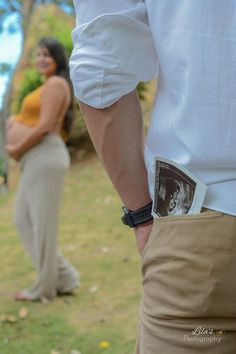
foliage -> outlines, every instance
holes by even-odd
[[[146,84],[144,82],[140,82],[137,87],[137,89],[139,96],[140,100],[145,100],[145,94],[147,90]]]
[[[53,3],[57,5],[65,7],[66,6],[71,7],[69,8],[73,9],[73,0],[2,0],[4,1],[0,1],[0,33],[3,28],[4,22],[4,21],[9,15],[14,14],[20,15],[21,21],[24,21],[24,5],[28,6],[27,2],[32,4],[33,5]],[[10,31],[10,32],[14,31],[14,27],[13,29],[12,24],[10,24],[9,28],[6,29]]]
[[[4,169],[5,164],[5,160],[2,158],[0,158],[0,176],[4,176],[5,174],[5,167]]]
[[[0,196],[3,194],[1,193],[6,191],[7,181],[7,167],[6,162],[4,158],[0,157]]]
[[[11,65],[8,63],[0,63],[0,75],[5,75],[5,74],[10,72],[12,69],[12,65]]]
[[[17,31],[22,31],[25,36],[30,20],[31,15],[35,6],[35,5],[52,3],[59,6],[67,11],[73,12],[73,0],[12,0],[0,0],[0,34],[3,30],[11,34],[15,33]],[[2,63],[0,66],[0,75],[6,74],[12,70],[8,63]],[[5,21],[10,18],[11,18],[11,21]],[[13,16],[11,15],[16,15],[12,18],[8,16]]]
[[[73,28],[74,24],[74,17],[70,16],[66,14],[55,6],[50,6],[44,7],[39,7],[35,13],[32,19],[32,24],[29,29],[29,37],[30,47],[34,48],[40,38],[49,35],[56,38],[60,42],[62,43],[66,51],[68,59],[71,53],[73,45],[72,43],[71,32]]]
[[[42,77],[40,75],[35,69],[31,68],[25,70],[24,77],[19,93],[17,99],[16,103],[16,107],[17,111],[19,111],[23,100],[26,95],[27,95],[38,87],[43,83]]]
[[[16,72],[14,83],[16,91],[12,103],[12,110],[15,112],[19,110],[19,107],[24,97],[30,92],[42,84],[42,79],[35,69],[35,49],[40,38],[49,35],[54,37],[62,43],[65,48],[68,58],[72,49],[71,31],[74,23],[73,18],[65,13],[54,5],[47,6],[38,7],[33,15],[31,24],[29,28],[28,34],[26,39],[24,52],[22,57],[23,59],[25,69],[18,72]]]

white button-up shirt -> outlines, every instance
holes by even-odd
[[[124,95],[132,91],[140,81],[146,81],[158,76],[158,91],[154,106],[152,119],[147,137],[145,154],[151,196],[154,190],[154,156],[159,155],[170,159],[185,167],[209,186],[203,206],[236,215],[236,195],[231,192],[236,190],[236,0],[145,0],[74,0],[76,11],[76,27],[73,32],[74,49],[70,60],[71,76],[74,86],[75,94],[79,100],[96,108],[107,107]]]

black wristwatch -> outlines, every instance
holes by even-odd
[[[135,211],[132,211],[124,207],[122,207],[123,211],[124,211],[124,215],[122,216],[122,220],[125,225],[132,227],[132,228],[147,222],[153,219],[153,217],[151,213],[152,211],[152,202],[150,202],[150,203],[143,207]]]

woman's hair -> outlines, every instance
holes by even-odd
[[[68,60],[67,57],[65,50],[62,44],[52,37],[44,37],[40,39],[38,43],[38,47],[45,48],[47,49],[51,57],[55,60],[57,67],[57,69],[55,75],[65,78],[69,85],[71,92],[71,102],[65,115],[63,123],[63,128],[66,132],[68,134],[70,133],[74,119],[74,114],[73,93],[72,86],[69,74]]]

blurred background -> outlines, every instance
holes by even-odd
[[[39,39],[44,36],[52,36],[58,39],[65,47],[69,58],[72,49],[71,32],[75,24],[73,0],[44,1],[20,0],[0,0],[0,257],[1,261],[0,294],[0,354],[93,354],[106,352],[108,354],[128,354],[133,352],[136,334],[140,293],[140,263],[132,232],[120,223],[121,203],[95,154],[85,126],[77,106],[75,125],[67,144],[72,161],[72,165],[67,176],[63,196],[60,221],[60,247],[68,260],[81,272],[81,286],[74,295],[69,297],[63,296],[51,301],[23,304],[13,301],[13,294],[35,278],[35,274],[30,261],[24,251],[12,222],[16,189],[19,178],[19,167],[16,162],[8,158],[4,150],[5,140],[5,123],[10,114],[18,113],[23,97],[41,84],[41,78],[34,68],[34,50]],[[147,84],[140,83],[138,89],[142,104],[146,128],[148,127],[156,83],[152,82]]]

